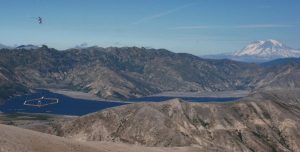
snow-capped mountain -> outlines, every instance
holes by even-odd
[[[90,46],[86,43],[81,43],[83,44],[77,45],[73,48],[77,49],[81,49],[88,48]]]
[[[291,48],[284,44],[278,41],[274,40],[270,40],[260,41],[256,41],[251,43],[242,49],[233,53],[210,55],[203,56],[204,58],[217,59],[229,59],[238,61],[251,62],[257,62],[259,63],[281,58],[287,58],[300,57],[300,50],[295,49]]]
[[[1,44],[0,45],[0,49],[7,49],[11,48],[11,47]]]
[[[300,51],[295,49],[293,49],[278,41],[274,40],[267,40],[265,41],[256,41],[252,43],[251,43],[241,50],[238,51],[233,53],[232,56],[237,57],[253,57],[271,59],[279,58],[296,57],[300,57]]]
[[[21,45],[15,48],[18,49],[23,49],[28,50],[32,50],[40,48],[41,47],[37,46],[29,44],[30,45]]]

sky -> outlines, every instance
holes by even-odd
[[[30,44],[39,45],[44,44],[59,49],[65,49],[80,45],[91,46],[97,45],[102,47],[117,46],[115,47],[132,46],[158,48],[164,48],[176,52],[184,52],[199,55],[215,54],[232,52],[241,49],[250,42],[258,40],[274,39],[282,42],[293,48],[300,49],[300,0],[184,0],[0,0],[0,43],[12,46],[24,44]],[[38,24],[36,17],[42,16],[44,24]]]

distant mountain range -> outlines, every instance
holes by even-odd
[[[263,41],[256,41],[251,43],[244,48],[240,50],[233,53],[225,54],[223,54],[204,56],[208,58],[221,59],[225,58],[239,61],[254,62],[264,62],[280,58],[300,57],[300,50],[294,49],[293,49],[278,41],[274,40],[267,40]]]
[[[246,63],[228,60],[220,60],[204,59],[190,54],[182,53],[174,53],[164,49],[151,49],[132,47],[124,47],[120,48],[112,47],[107,48],[95,47],[91,47],[80,49],[69,49],[64,51],[60,51],[43,46],[36,49],[31,49],[24,51],[24,49],[2,49],[0,52],[0,98],[5,99],[12,95],[25,92],[32,88],[59,88],[68,89],[92,93],[102,98],[115,99],[125,99],[150,95],[167,91],[188,92],[214,91],[235,90],[249,90],[271,87],[285,87],[287,88],[299,86],[299,71],[300,67],[298,63],[287,61],[283,64],[278,65],[275,63],[271,66],[265,66],[256,64]]]
[[[26,50],[37,49],[40,47],[35,45],[30,44],[28,45],[21,45],[14,48],[18,49],[22,49]]]
[[[42,151],[38,147],[44,149],[52,146],[52,151],[76,150],[81,151],[88,151],[86,146],[77,144],[75,148],[73,140],[88,141],[105,141],[135,144],[147,146],[171,147],[196,145],[202,151],[299,151],[299,125],[300,109],[299,105],[300,89],[300,58],[291,58],[277,59],[263,64],[241,62],[224,59],[204,59],[187,53],[174,53],[164,49],[151,49],[132,47],[125,47],[119,48],[113,47],[105,48],[97,47],[77,48],[60,51],[43,46],[33,49],[26,47],[0,50],[0,103],[11,96],[18,94],[23,94],[35,88],[59,88],[75,90],[94,94],[102,98],[115,99],[125,99],[150,95],[167,91],[186,92],[192,92],[234,90],[251,90],[250,95],[237,102],[217,103],[198,103],[186,102],[179,99],[157,103],[145,102],[130,104],[105,110],[68,120],[56,121],[51,120],[49,128],[45,129],[49,133],[65,137],[61,138],[1,125],[0,130],[8,130],[9,134],[3,136],[3,147],[11,151],[17,151],[24,147],[30,150]],[[106,149],[97,144],[100,150]],[[46,138],[48,142],[41,142]]]
[[[22,45],[14,46],[14,47],[1,44],[0,45],[0,49],[21,49],[26,50],[37,49],[41,47],[42,46],[32,45],[33,44]]]
[[[203,56],[203,58],[216,59],[227,59],[245,62],[254,62],[258,63],[267,62],[276,59],[285,58],[300,57],[300,50],[298,49],[294,49],[276,40],[270,39],[271,40],[267,40],[255,41],[247,45],[247,46],[240,50],[236,51],[232,53],[226,53],[222,54],[210,55]],[[20,45],[16,47],[12,47],[1,44],[0,45],[0,49],[21,49],[26,50],[37,49],[43,46],[39,46],[30,44],[26,45]],[[89,47],[88,44],[84,43],[83,44],[77,45],[70,49],[78,49],[97,48],[97,46],[93,46]]]
[[[0,49],[4,49],[11,48],[11,47],[1,44],[0,45]]]
[[[293,64],[295,65],[300,64],[300,58],[280,58],[282,59],[277,59],[267,62],[261,63],[262,66],[267,67],[271,67],[277,65],[275,66],[279,66],[284,65],[288,63],[289,64]]]

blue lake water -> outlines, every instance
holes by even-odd
[[[0,106],[0,111],[6,113],[24,112],[25,113],[44,113],[64,115],[74,115],[79,116],[98,111],[107,108],[123,105],[128,103],[109,102],[88,100],[72,98],[67,96],[50,92],[46,90],[39,90],[35,93],[22,96],[17,96],[10,99],[3,105]],[[41,98],[42,96],[46,98],[59,98],[59,104],[53,104],[41,107],[31,106],[24,105],[24,101],[34,99]],[[182,99],[187,101],[196,102],[225,102],[234,101],[240,98],[221,98],[199,97],[179,97]],[[168,100],[176,97],[168,97],[152,96],[150,97],[138,98],[128,100],[131,102],[138,102],[142,101],[147,102],[158,102]]]
[[[103,109],[118,106],[126,104],[124,103],[106,102],[89,100],[79,99],[72,98],[64,95],[48,92],[50,91],[42,90],[38,90],[38,92],[27,95],[14,97],[8,100],[4,105],[0,106],[0,111],[7,113],[23,112],[30,113],[47,113],[51,114],[70,115],[78,115],[76,116],[84,115],[89,113],[98,111]],[[43,96],[46,98],[56,98],[60,99],[58,104],[52,104],[47,106],[41,107],[28,106],[24,105],[24,101],[32,99],[40,98]]]

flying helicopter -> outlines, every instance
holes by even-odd
[[[31,21],[35,21],[39,24],[43,24],[44,23],[44,19],[42,17],[38,16],[39,17],[29,17]]]
[[[43,19],[40,17],[38,17],[37,20],[39,24],[43,24]]]

